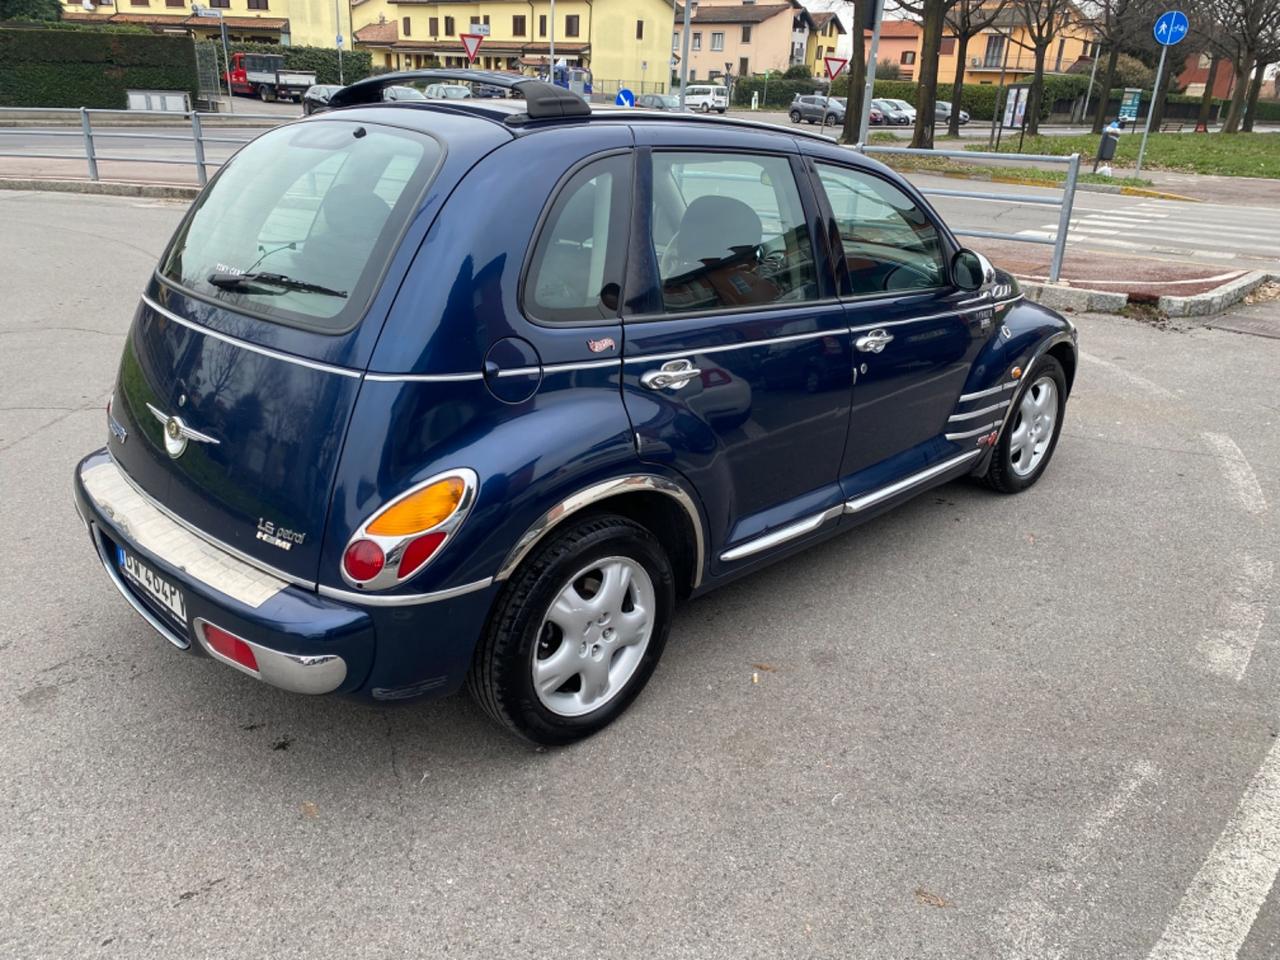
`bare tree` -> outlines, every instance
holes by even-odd
[[[911,147],[932,149],[936,116],[938,65],[945,14],[956,0],[898,0],[897,6],[919,18],[923,28],[920,53],[917,63],[918,68],[916,105],[916,118]]]
[[[1154,9],[1153,0],[1091,0],[1080,5],[1080,11],[1106,53],[1106,60],[1099,84],[1099,90],[1093,120],[1092,133],[1101,134],[1105,122],[1110,100],[1110,92],[1116,81],[1119,54],[1134,52],[1133,38],[1140,35],[1145,26],[1142,21],[1151,17]]]
[[[1078,12],[1072,0],[1015,0],[1015,6],[1024,26],[1034,54],[1034,74],[1027,107],[1028,132],[1034,135],[1038,133],[1039,117],[1043,97],[1045,56],[1049,47],[1078,17]]]
[[[1204,13],[1214,23],[1210,39],[1211,49],[1222,57],[1231,60],[1235,74],[1234,86],[1226,120],[1221,130],[1225,133],[1239,132],[1250,85],[1250,75],[1259,59],[1259,53],[1270,44],[1280,27],[1280,0],[1205,0]]]
[[[864,25],[870,20],[869,15],[877,0],[853,0],[853,23],[851,27],[853,38],[847,72],[848,93],[840,142],[846,144],[856,143],[860,133],[861,118],[863,113],[867,72]]]
[[[1011,0],[954,0],[954,5],[945,13],[945,24],[956,37],[956,68],[952,91],[952,109],[948,124],[948,134],[953,137],[960,136],[960,114],[963,98],[963,84],[966,70],[968,45],[971,39],[993,26]]]

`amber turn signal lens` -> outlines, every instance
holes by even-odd
[[[451,516],[462,501],[465,490],[464,480],[457,477],[450,477],[430,485],[414,493],[383,511],[366,528],[366,533],[377,536],[406,536],[428,530]]]
[[[1011,374],[1014,380],[1017,380],[1021,378],[1023,372],[1022,367],[1016,366],[1012,368]]]

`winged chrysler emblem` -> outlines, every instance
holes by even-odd
[[[147,402],[147,407],[155,418],[162,424],[165,448],[171,458],[176,459],[181,456],[190,441],[218,445],[220,441],[208,435],[193,429],[185,424],[181,418],[168,414]]]

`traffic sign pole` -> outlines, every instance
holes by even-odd
[[[1153,27],[1153,33],[1156,41],[1163,47],[1155,79],[1152,99],[1150,104],[1136,165],[1135,178],[1140,175],[1155,106],[1156,97],[1160,94],[1168,48],[1181,42],[1187,35],[1189,28],[1189,21],[1185,14],[1180,11],[1167,11],[1158,18]]]
[[[884,0],[873,0],[876,6],[872,36],[869,52],[869,61],[866,65],[866,82],[859,125],[858,143],[866,144],[869,134],[869,121],[872,97],[873,98],[881,23],[883,16]],[[860,34],[863,26],[855,23],[854,30]],[[856,41],[860,42],[863,38],[859,36]]]

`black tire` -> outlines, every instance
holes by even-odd
[[[624,517],[608,514],[567,522],[566,529],[553,536],[520,565],[497,600],[484,636],[477,646],[466,682],[471,695],[493,720],[532,742],[549,745],[566,745],[598,732],[619,716],[646,685],[665,647],[675,600],[674,574],[667,556],[658,540],[645,528]],[[653,583],[655,598],[654,620],[648,644],[638,666],[615,695],[596,710],[579,716],[561,716],[543,704],[533,686],[532,666],[545,615],[572,576],[596,559],[623,556],[643,566]]]
[[[789,117],[792,122],[796,124],[800,123],[802,119],[802,116],[800,112],[796,110],[790,111]]]
[[[824,126],[834,126],[836,122],[836,116],[832,113],[828,113],[824,118]]]
[[[717,111],[719,114],[724,115],[726,112],[727,108],[719,108]]]
[[[271,98],[265,85],[260,85],[257,92],[261,101],[265,103],[270,101]]]
[[[1018,493],[1034,485],[1051,462],[1063,424],[1067,394],[1065,373],[1059,362],[1049,355],[1039,360],[1012,400],[1013,412],[1001,436],[982,480],[993,489],[1003,493]],[[1011,448],[1011,439],[1017,427],[1021,415],[1019,408],[1027,392],[1046,377],[1052,379],[1056,387],[1057,403],[1056,417],[1049,443],[1039,462],[1029,474],[1021,475],[1015,470]]]
[[[705,114],[709,112],[710,108],[708,103],[704,101],[700,106],[701,112]]]

